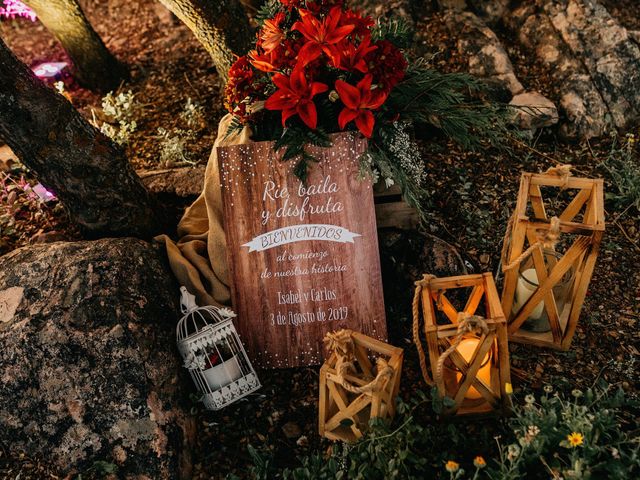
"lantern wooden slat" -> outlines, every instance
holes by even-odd
[[[551,187],[568,196],[574,194],[557,216],[559,220],[560,241],[564,246],[564,253],[552,249],[547,251],[538,245],[530,254],[538,285],[526,302],[520,305],[516,303],[520,270],[518,265],[506,271],[502,293],[502,307],[508,319],[508,333],[510,341],[565,350],[569,349],[576,329],[580,313],[597,258],[599,248],[605,228],[603,180],[565,177],[550,173],[538,174],[524,173],[522,177],[512,224],[508,236],[505,262],[510,264],[519,258],[528,247],[535,244],[541,233],[550,231],[549,206],[546,202],[541,187]],[[549,324],[549,331],[533,331],[527,328],[527,321],[542,301]],[[559,308],[554,288],[573,272],[573,284],[568,287],[569,291],[563,309]],[[555,259],[554,254],[561,258]]]
[[[361,372],[344,375],[344,379],[353,385],[360,387],[366,386],[375,375],[374,367],[371,358],[383,357],[394,372],[384,382],[379,390],[366,391],[362,393],[353,393],[344,388],[337,370],[338,356],[334,351],[320,369],[319,408],[319,429],[320,435],[330,439],[351,442],[361,438],[371,418],[389,418],[395,415],[395,399],[398,394],[403,357],[403,350],[357,332],[351,332],[355,362]]]
[[[438,384],[436,377],[440,358],[454,343],[458,335],[460,313],[471,316],[476,315],[483,316],[488,330],[480,334],[465,334],[462,339],[476,339],[478,343],[468,363],[458,349],[454,349],[444,361],[443,380],[445,391],[438,390],[439,396],[453,399],[454,406],[446,409],[444,413],[469,414],[485,413],[496,410],[508,410],[511,405],[509,396],[506,392],[506,387],[510,382],[510,370],[506,322],[492,275],[485,273],[481,274],[442,278],[428,277],[419,282],[414,307],[414,341],[421,347],[419,335],[420,311],[424,322],[422,330],[426,341],[431,375],[423,370],[425,381],[430,385]],[[452,295],[461,296],[468,287],[471,291],[458,310],[447,297],[448,293],[456,291]],[[478,376],[487,355],[490,366],[488,384],[481,380]],[[478,394],[479,398],[470,398],[468,394],[472,386]],[[478,313],[480,306],[484,306],[484,312]]]

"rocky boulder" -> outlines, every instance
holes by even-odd
[[[9,448],[23,451],[52,463],[64,474],[73,475],[95,468],[96,463],[118,469],[118,478],[146,479],[188,478],[190,465],[189,451],[195,432],[195,422],[185,413],[184,396],[189,387],[179,375],[180,364],[175,344],[178,291],[162,254],[147,243],[132,239],[105,239],[93,242],[55,243],[22,248],[0,258],[0,443]]]
[[[553,79],[560,88],[559,106],[562,120],[560,134],[567,138],[588,138],[600,136],[613,127],[625,129],[640,119],[640,48],[626,29],[617,22],[600,3],[594,0],[554,0],[542,2],[518,2],[518,6],[503,17],[504,22],[525,48],[534,54],[549,70]]]
[[[533,91],[519,94],[514,96],[509,104],[513,107],[514,118],[513,122],[522,129],[529,130],[534,130],[556,124],[559,118],[557,109],[554,103],[538,92]]]

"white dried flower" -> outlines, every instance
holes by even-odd
[[[223,308],[219,308],[218,313],[222,316],[226,318],[234,318],[237,316],[234,311],[226,307],[221,307]]]
[[[425,164],[422,160],[419,148],[415,142],[411,140],[409,133],[410,124],[406,122],[396,122],[393,124],[395,132],[387,146],[390,153],[395,157],[391,159],[397,161],[409,177],[418,185],[422,185],[426,179],[426,171]]]
[[[191,128],[205,124],[204,123],[204,108],[197,102],[192,101],[191,97],[188,97],[186,102],[180,115],[181,119]]]
[[[518,445],[514,444],[510,444],[507,449],[507,456],[509,460],[513,460],[519,456],[520,452],[520,448]]]

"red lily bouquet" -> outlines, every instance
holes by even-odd
[[[410,44],[409,28],[397,21],[382,23],[345,7],[342,0],[268,0],[257,16],[261,24],[254,49],[238,59],[231,68],[225,92],[225,106],[234,117],[233,130],[249,124],[256,140],[277,140],[276,148],[285,148],[284,160],[297,159],[296,173],[302,180],[306,177],[307,162],[312,159],[305,151],[305,144],[330,145],[328,133],[355,129],[369,139],[369,152],[361,162],[375,177],[382,176],[388,185],[398,181],[411,204],[418,207],[424,192],[421,185],[426,176],[424,165],[409,133],[414,123],[430,123],[455,138],[470,144],[469,134],[472,129],[489,130],[496,124],[485,109],[478,117],[469,106],[468,92],[481,90],[481,85],[470,77],[458,74],[444,75],[429,69],[421,61],[410,65],[402,48]]]
[[[287,127],[288,119],[295,117],[310,129],[316,129],[318,125],[318,107],[323,108],[322,98],[342,104],[336,125],[325,125],[332,130],[344,130],[351,122],[366,138],[371,138],[375,122],[374,113],[383,105],[392,89],[405,75],[408,63],[400,49],[388,40],[372,38],[373,19],[343,8],[341,0],[306,2],[304,8],[302,0],[281,0],[281,7],[273,17],[265,20],[257,38],[256,48],[245,57],[239,58],[231,69],[229,82],[226,89],[226,105],[229,111],[245,122],[256,118],[255,103],[265,100],[264,107],[268,110],[281,112],[282,127]]]

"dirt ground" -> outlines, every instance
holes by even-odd
[[[131,67],[131,79],[122,85],[121,91],[131,90],[142,107],[136,118],[138,127],[125,151],[136,168],[152,168],[158,165],[160,152],[158,128],[169,130],[186,128],[180,114],[188,98],[203,106],[206,122],[198,126],[186,148],[193,163],[205,164],[223,111],[218,78],[209,58],[188,29],[153,0],[83,0],[85,12],[112,52]],[[611,152],[612,138],[577,144],[560,143],[553,129],[541,131],[530,144],[514,144],[510,153],[502,151],[465,152],[439,136],[421,135],[420,144],[430,173],[428,206],[432,218],[425,230],[455,246],[476,272],[498,272],[499,254],[506,223],[515,202],[520,172],[541,172],[558,162],[574,164],[577,175],[605,178],[607,190],[612,186],[602,163]],[[637,372],[640,344],[638,322],[640,315],[640,245],[639,212],[617,210],[607,203],[607,231],[572,348],[566,353],[511,344],[511,357],[516,395],[520,392],[540,391],[546,383],[562,390],[589,387],[599,379],[622,386],[633,398],[640,398]],[[318,438],[316,425],[318,368],[305,368],[259,372],[264,386],[261,392],[218,413],[204,411],[196,402],[192,407],[200,423],[194,478],[218,478],[231,470],[241,476],[249,460],[245,445],[271,449],[282,466],[291,464],[295,454],[328,449],[330,444]],[[380,237],[390,341],[407,351],[400,395],[406,399],[417,389],[425,389],[410,340],[412,283],[420,274],[422,236],[418,233],[383,232]],[[0,35],[27,65],[67,59],[57,41],[38,23],[19,20],[0,22]],[[47,207],[37,220],[25,213],[20,232],[0,244],[0,254],[36,240],[34,235],[53,231],[68,239],[78,238],[78,233],[68,222],[61,208]],[[426,7],[422,39],[434,54],[434,67],[447,71],[462,71],[466,62],[458,53],[439,15]],[[507,36],[503,37],[519,78],[527,86],[557,100],[560,87],[549,80],[548,73]],[[43,459],[31,459],[5,445],[0,451],[0,476],[22,474],[21,478],[55,478]],[[89,118],[100,108],[101,96],[73,85],[67,89],[75,106]],[[604,1],[628,28],[640,28],[640,13],[632,0],[624,2]],[[490,421],[465,427],[471,435],[479,429],[500,429],[497,423]]]

